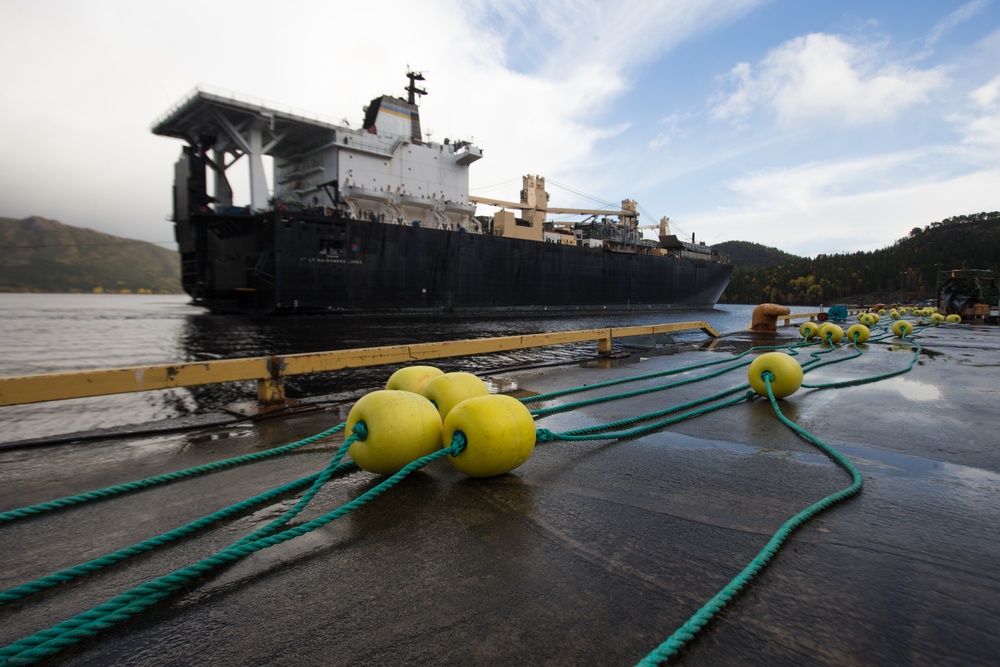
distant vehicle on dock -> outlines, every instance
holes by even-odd
[[[993,271],[987,270],[954,269],[940,272],[938,276],[936,301],[927,304],[936,306],[940,313],[957,314],[965,318],[975,317],[988,318],[993,310],[1000,308],[1000,290],[996,276]]]
[[[173,220],[182,263],[182,284],[195,303],[216,312],[247,314],[389,312],[450,313],[555,310],[706,308],[714,306],[730,280],[732,268],[705,244],[683,241],[671,234],[667,217],[659,221],[659,241],[643,239],[635,201],[623,200],[620,210],[550,209],[543,177],[527,175],[517,203],[469,196],[469,166],[484,154],[468,140],[432,142],[422,134],[417,99],[421,74],[410,72],[406,99],[385,95],[371,101],[360,129],[313,119],[198,88],[152,126],[153,133],[186,141],[175,169]],[[249,165],[250,205],[235,207],[227,170],[241,158]],[[580,223],[555,223],[546,219],[548,212],[586,216]],[[475,215],[477,203],[502,207],[492,217]],[[273,192],[269,193],[263,158],[273,158]],[[208,171],[214,178],[209,192]]]

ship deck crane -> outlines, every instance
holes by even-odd
[[[545,178],[540,176],[527,175],[523,177],[523,186],[520,203],[484,197],[470,195],[468,200],[472,203],[489,205],[504,208],[520,209],[524,218],[533,222],[545,222],[545,216],[549,214],[618,216],[621,223],[636,228],[639,214],[634,201],[630,200],[623,200],[621,210],[558,208],[548,206],[548,195],[545,189]]]

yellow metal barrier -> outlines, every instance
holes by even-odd
[[[419,344],[390,346],[204,362],[95,370],[0,378],[0,406],[25,404],[57,400],[239,381],[257,381],[258,402],[264,405],[284,403],[284,378],[288,376],[379,365],[409,363],[434,359],[498,352],[593,340],[597,340],[599,353],[610,352],[613,338],[692,330],[700,330],[713,337],[720,337],[719,333],[704,321],[682,323],[595,329]]]
[[[789,326],[792,319],[809,318],[809,321],[815,321],[817,316],[821,313],[816,312],[814,313],[805,313],[791,314],[784,316],[778,316],[777,320],[783,321],[783,326]]]
[[[783,326],[789,326],[792,319],[809,318],[809,321],[815,321],[820,312],[815,312],[811,313],[806,313],[790,314],[786,316],[778,316],[778,320],[783,321]],[[848,311],[848,316],[855,316],[864,309],[850,308]]]

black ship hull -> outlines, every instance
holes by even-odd
[[[197,304],[216,312],[261,315],[288,313],[352,313],[375,312],[452,313],[554,310],[577,311],[714,307],[729,281],[733,266],[716,261],[607,250],[352,219],[333,214],[274,212],[255,214],[194,214],[177,224],[184,288]]]

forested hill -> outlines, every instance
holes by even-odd
[[[803,258],[775,248],[756,243],[741,241],[730,241],[713,245],[713,249],[728,257],[732,264],[743,267],[760,267],[771,266],[786,263]]]
[[[118,237],[34,216],[19,220],[0,217],[0,292],[134,292],[181,293],[179,255],[174,251],[149,243]]]
[[[740,244],[732,251],[726,251],[727,243],[715,245],[721,252],[730,254],[735,266],[731,283],[720,301],[731,303],[829,304],[839,302],[910,302],[936,297],[937,271],[952,269],[988,269],[1000,274],[1000,212],[995,211],[953,217],[921,227],[914,227],[908,236],[881,250],[818,256],[814,258],[791,257],[779,263],[769,264],[751,258],[741,264],[739,250]],[[774,255],[782,251],[768,249],[761,256]]]

